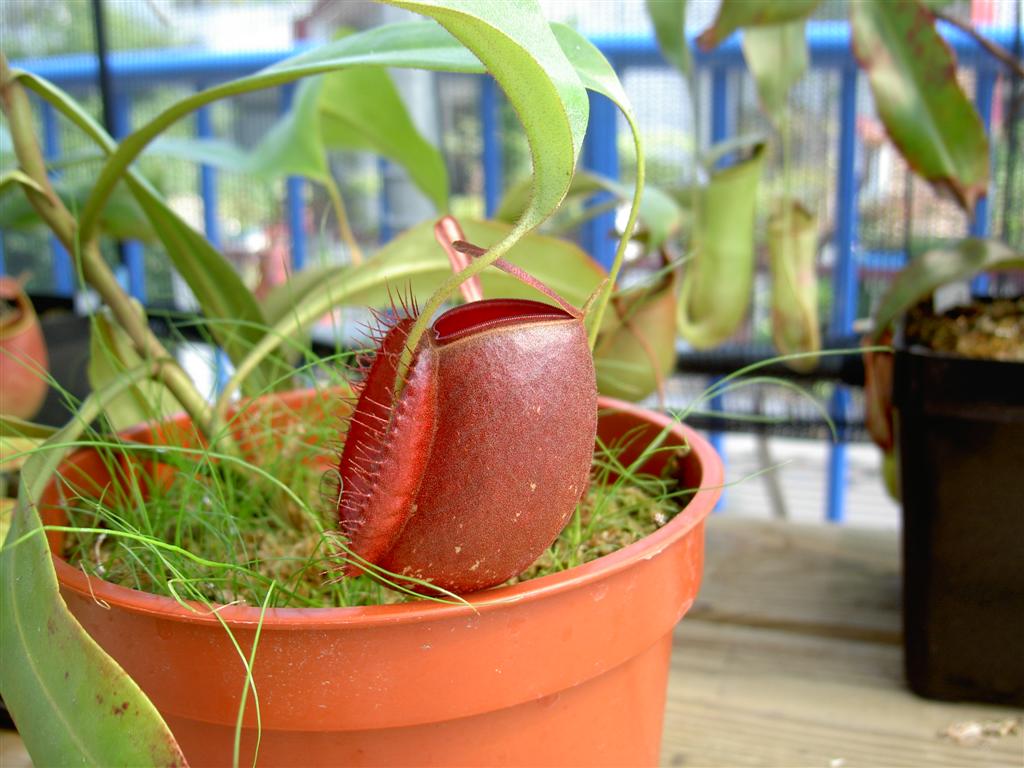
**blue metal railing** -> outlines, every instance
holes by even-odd
[[[871,254],[857,259],[856,109],[859,74],[851,52],[848,26],[838,23],[810,22],[807,35],[812,67],[836,70],[840,76],[838,159],[835,246],[837,257],[832,276],[833,302],[828,331],[834,335],[849,335],[855,316],[860,261],[893,267],[893,254]],[[198,50],[131,51],[111,54],[109,66],[115,90],[116,134],[123,137],[130,128],[132,90],[155,84],[180,83],[197,88],[249,74],[309,48],[304,45],[290,51],[215,53]],[[733,36],[711,52],[694,49],[696,66],[711,73],[711,141],[727,140],[733,131],[729,94],[729,72],[745,66],[738,36]],[[494,212],[502,187],[502,160],[497,88],[488,76],[481,79],[480,117],[482,125],[485,211]],[[975,103],[988,130],[991,120],[994,90],[1000,66],[968,34],[944,25],[943,34],[954,49],[962,66],[976,71]],[[611,177],[618,177],[617,114],[606,98],[592,98],[591,124],[583,157],[584,166]],[[93,55],[79,54],[15,61],[14,66],[28,70],[72,91],[96,85],[99,67]],[[593,41],[620,73],[636,67],[660,68],[666,66],[652,38],[645,36],[600,37]],[[295,268],[301,268],[306,261],[307,245],[304,221],[304,181],[288,179],[286,213]],[[832,522],[843,519],[846,458],[846,442],[842,434],[831,450],[826,515]],[[217,174],[212,168],[202,167],[200,177],[206,235],[217,245],[220,240],[217,210]],[[610,212],[591,222],[584,236],[596,259],[610,264],[614,243],[606,236],[615,222]],[[68,255],[53,241],[54,285],[59,292],[70,295],[75,281]],[[139,244],[128,244],[126,266],[129,285],[135,295],[145,298],[142,253]],[[57,115],[45,105],[42,111],[44,150],[48,158],[60,155]],[[989,205],[983,199],[970,226],[970,234],[981,237],[988,233]],[[829,405],[833,416],[842,417],[849,408],[849,391],[839,384]],[[199,138],[213,135],[208,106],[197,113],[194,130]],[[983,34],[1004,47],[1013,47],[1013,32],[1008,29],[990,29]],[[292,88],[282,88],[281,110],[290,103]],[[382,238],[389,237],[386,212],[382,217]],[[0,272],[3,268],[3,251],[0,243]]]

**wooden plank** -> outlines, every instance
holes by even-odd
[[[985,740],[976,746],[963,746],[940,734],[957,722],[1006,720],[1023,714],[1006,708],[932,702],[912,696],[903,685],[900,646],[713,623],[685,618],[677,631],[666,711],[662,764],[668,766],[832,766],[836,768],[917,766],[1024,766],[1024,737],[1020,734]]]
[[[688,616],[709,621],[787,630],[803,633],[891,643],[900,643],[900,589],[899,542],[897,532],[799,524],[713,516],[708,525],[704,580],[698,600]]]
[[[709,524],[705,580],[698,602],[677,629],[666,711],[663,766],[821,766],[841,768],[860,766],[1024,766],[1024,735],[1020,732],[966,746],[943,735],[954,723],[1007,721],[1024,714],[1007,708],[933,702],[913,696],[904,685],[900,639],[898,539],[896,533],[714,517]]]

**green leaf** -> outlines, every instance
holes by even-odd
[[[708,148],[704,154],[704,162],[709,167],[717,167],[722,160],[735,153],[749,154],[755,151],[758,145],[769,142],[769,136],[765,133],[758,131],[752,131],[717,142]],[[687,187],[680,190],[673,196],[679,205],[690,206],[689,196],[693,193],[691,188]]]
[[[126,170],[126,182],[135,199],[143,210],[176,267],[191,288],[206,316],[212,321],[211,333],[236,365],[252,345],[260,339],[265,328],[265,321],[255,300],[229,262],[215,249],[170,209],[148,182],[132,168]],[[121,149],[97,122],[60,88],[45,80],[25,72],[18,72],[17,76],[24,86],[39,95],[91,138],[98,147],[108,154],[108,164]],[[254,371],[252,382],[246,381],[247,392],[260,392],[285,374],[280,361],[271,359]]]
[[[19,418],[7,415],[0,415],[0,437],[21,437],[45,440],[57,432],[57,428],[24,420]]]
[[[34,190],[40,193],[44,193],[43,188],[33,179],[21,170],[13,169],[3,173],[0,177],[0,194],[16,186],[24,186]]]
[[[90,338],[90,352],[87,374],[92,391],[101,391],[122,377],[126,372],[136,369],[144,362],[135,351],[126,333],[112,320],[109,312],[105,308],[93,315]],[[128,388],[115,398],[111,398],[106,404],[105,413],[112,428],[117,431],[148,421],[156,420],[181,410],[180,404],[163,384],[152,380],[146,380]],[[133,301],[134,308],[139,316],[145,316],[141,305]]]
[[[0,434],[0,473],[11,473],[19,470],[31,454],[32,450],[36,448],[44,441],[40,438],[4,436]],[[7,501],[6,497],[0,497],[0,501]]]
[[[881,2],[877,0],[861,0],[850,5],[854,52],[869,81],[879,115],[895,145],[914,170],[941,191],[951,194],[968,213],[973,212],[977,199],[986,194],[989,178],[989,149],[982,121],[957,81],[955,55],[935,28],[933,15],[918,2]]]
[[[248,172],[268,178],[289,174],[302,175],[326,184],[330,176],[319,123],[319,96],[324,81],[320,78],[311,78],[300,83],[295,92],[291,106],[279,121],[274,124],[245,160],[249,164]]]
[[[685,35],[686,13],[686,0],[645,0],[647,13],[653,25],[658,44],[664,58],[687,77],[693,71],[692,54]]]
[[[19,500],[0,557],[0,691],[35,765],[44,766],[185,765],[184,757],[162,718],[131,678],[94,642],[68,610],[61,597],[48,546],[36,506],[45,485],[51,481],[70,444],[78,438],[107,402],[147,375],[145,370],[125,377],[112,389],[90,395],[78,413],[80,417],[58,432],[24,464]]]
[[[531,201],[512,237],[534,228],[557,208],[568,190],[585,134],[589,112],[589,100],[575,68],[570,64],[541,13],[537,0],[509,3],[486,0],[392,0],[392,4],[435,19],[476,55],[499,84],[522,122],[530,147],[535,182]]]
[[[302,82],[297,90],[290,109],[276,122],[252,150],[246,151],[231,142],[218,139],[157,139],[145,153],[174,157],[271,180],[289,175],[300,175],[320,183],[329,183],[331,176],[326,153],[331,150],[368,150],[387,158],[407,169],[410,178],[441,211],[446,210],[448,190],[447,172],[443,157],[417,130],[391,78],[384,69],[368,67],[338,71]]]
[[[821,0],[786,0],[782,3],[778,0],[722,0],[714,23],[697,38],[698,45],[706,51],[717,46],[736,30],[741,28],[776,25],[806,19],[819,4]],[[851,5],[856,5],[859,0],[855,0]]]
[[[645,182],[645,159],[640,131],[629,99],[614,69],[603,55],[592,43],[577,32],[564,24],[552,24],[551,28],[560,46],[575,68],[586,89],[602,94],[617,106],[630,128],[636,155],[636,184],[628,218],[609,275],[609,280],[588,320],[591,332],[591,343],[594,343],[604,310],[624,260],[626,248],[631,238],[640,210]]]
[[[814,216],[798,203],[790,201],[782,203],[768,221],[768,246],[771,276],[772,334],[777,350],[783,355],[817,352],[821,347],[820,324],[818,312],[818,291],[816,265],[817,245],[817,224]],[[791,358],[785,361],[789,367],[802,372],[813,370],[819,364],[816,356]]]
[[[996,241],[976,239],[966,239],[953,247],[928,251],[912,261],[895,277],[874,315],[874,339],[880,338],[894,321],[940,286],[950,283],[971,278],[983,272],[1005,270],[1024,269],[1024,254],[1019,253]]]
[[[12,416],[0,415],[0,473],[8,473],[19,469],[31,454],[31,450],[39,446],[43,441],[57,432],[56,428],[27,421]]]
[[[196,296],[213,337],[236,366],[266,332],[267,324],[258,304],[235,270],[207,240],[179,217],[144,181],[129,178],[129,185],[153,226],[176,268]],[[244,392],[257,394],[289,386],[289,368],[282,360],[272,357],[246,380]]]
[[[99,225],[101,233],[114,239],[134,239],[149,243],[155,242],[156,238],[152,228],[140,208],[124,185],[118,185],[103,211]],[[3,199],[0,205],[0,230],[22,230],[45,226],[34,207],[24,195],[12,195]],[[88,195],[91,184],[84,182],[73,182],[63,179],[53,183],[54,190],[70,211],[79,210]]]
[[[678,231],[682,223],[683,213],[679,204],[669,195],[653,185],[646,184],[640,206],[639,220],[645,224],[648,231],[648,247],[653,250],[659,248],[667,239]],[[577,171],[562,207],[581,202],[603,192],[611,192],[618,201],[630,201],[636,193],[634,189],[591,171]],[[495,219],[512,223],[520,217],[528,199],[531,179],[526,178],[508,187],[495,214]]]
[[[421,304],[452,274],[450,262],[434,238],[433,222],[423,222],[392,240],[363,264],[312,268],[305,270],[272,291],[265,301],[265,311],[275,324],[273,333],[282,332],[298,312],[306,326],[335,305],[390,307],[394,296],[410,294]],[[572,242],[534,234],[522,239],[507,256],[508,260],[536,277],[572,303],[581,305],[606,276],[604,270]],[[515,278],[497,269],[487,269],[481,275],[485,295],[490,297],[526,298],[548,302],[546,297]],[[511,225],[498,222],[466,220],[460,222],[469,241],[487,249],[500,241],[512,231]]]
[[[242,174],[253,174],[257,173],[252,154],[230,141],[218,138],[196,139],[173,137],[160,137],[145,149],[145,156],[164,157],[208,165],[231,172]],[[304,175],[300,170],[288,167],[286,173],[298,175]]]
[[[11,527],[12,518],[17,502],[15,499],[0,497],[0,541],[5,540]],[[0,467],[6,463],[0,459]],[[9,471],[5,466],[4,471]]]
[[[693,257],[686,265],[677,308],[677,325],[680,333],[694,348],[703,349],[718,345],[734,333],[743,321],[750,303],[754,270],[754,231],[757,188],[765,155],[765,146],[756,147],[753,157],[715,174],[707,187],[700,192],[700,203],[697,211],[693,244]]]
[[[785,24],[749,28],[743,31],[742,47],[748,67],[755,80],[762,107],[777,126],[781,126],[786,118],[787,102],[790,89],[802,77],[808,66],[809,57],[805,33],[805,21],[799,20]]]
[[[494,73],[525,121],[529,119],[528,134],[536,128],[544,137],[535,151],[543,157],[536,171],[551,180],[536,201],[537,214],[562,198],[557,187],[567,185],[585,129],[588,106],[585,92],[558,46],[553,44],[547,24],[540,24],[536,4],[491,4],[475,0],[467,3],[453,3],[456,10],[437,3],[406,3],[402,6],[440,19],[458,37],[462,35],[484,63],[495,67]],[[175,103],[126,138],[105,165],[81,217],[82,237],[89,236],[106,194],[149,142],[178,120],[204,105],[225,97],[292,82],[300,78],[354,66],[405,67],[462,72],[481,72],[480,64],[451,34],[431,23],[409,22],[385,26],[354,34],[244,78],[219,85]],[[480,17],[497,18],[497,28]]]
[[[319,102],[322,137],[327,149],[364,149],[385,157],[406,169],[410,179],[434,204],[439,212],[445,212],[448,204],[448,174],[443,156],[416,128],[392,80],[385,70],[377,68],[362,68],[324,75]]]
[[[229,84],[231,94],[263,87],[269,76],[291,69],[318,72],[329,66],[341,66],[342,50],[354,48],[358,53],[372,48],[379,61],[396,66],[419,66],[424,68],[463,72],[484,72],[484,66],[449,33],[431,22],[401,23],[370,30],[356,37],[350,37],[280,63],[262,73]],[[611,99],[630,121],[633,116],[629,101],[614,70],[596,47],[574,29],[559,23],[551,23],[550,28],[564,54],[572,64],[585,87]],[[185,140],[162,137],[154,142],[149,152],[217,166],[238,172],[258,174],[273,170],[274,163],[259,163],[235,145],[221,140]],[[313,160],[317,155],[305,154],[296,157],[288,172],[317,178],[322,175]],[[295,104],[305,104],[310,101],[306,94],[311,92],[304,83],[298,89]],[[424,173],[440,178],[443,162],[430,160],[432,164],[439,164],[438,170],[425,169]],[[348,75],[358,70],[345,70],[323,77],[329,84],[338,75]],[[280,136],[291,136],[295,131],[281,127]],[[387,49],[393,49],[395,58],[387,58]],[[525,196],[518,212],[526,209]],[[440,190],[428,194],[436,200]],[[208,103],[213,98],[204,98],[201,103]],[[529,191],[527,182],[521,189]]]
[[[319,268],[274,290],[270,313],[280,318],[239,369],[241,374],[299,331],[307,328],[332,308],[343,305],[389,307],[393,296],[411,294],[422,304],[452,274],[450,263],[434,238],[432,222],[425,222],[408,230],[362,264]],[[531,233],[520,240],[505,258],[536,277],[573,304],[581,305],[607,277],[602,268],[573,243]],[[481,274],[485,296],[527,298],[547,302],[547,297],[498,269],[490,268]],[[504,223],[466,220],[460,222],[468,239],[484,249],[506,240],[514,228]]]

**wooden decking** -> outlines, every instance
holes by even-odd
[[[900,581],[897,533],[715,517],[708,525],[706,570],[699,601],[676,630],[661,763],[667,766],[820,766],[824,768],[919,766],[1024,766],[1024,735],[1021,731],[1021,712],[1006,708],[932,702],[914,696],[904,688],[900,636]],[[996,737],[996,730],[1016,732]]]

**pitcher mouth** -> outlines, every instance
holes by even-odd
[[[452,308],[439,317],[433,325],[434,339],[437,344],[442,345],[470,336],[476,333],[513,324],[517,324],[575,319],[568,312],[552,305],[536,301],[521,299],[492,299],[468,303]]]

